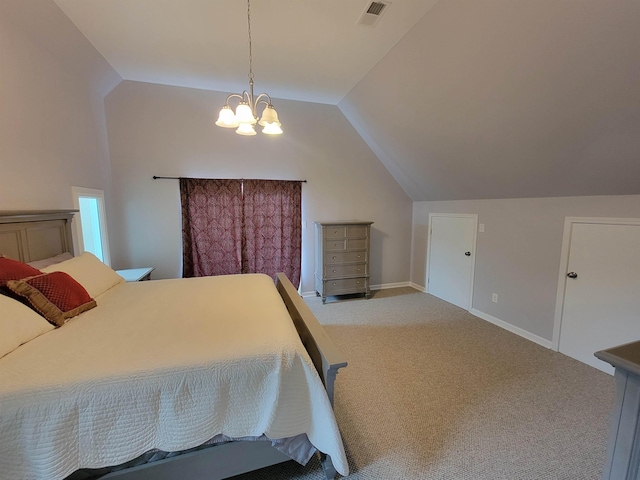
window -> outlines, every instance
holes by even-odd
[[[75,208],[80,211],[74,218],[75,230],[77,245],[76,251],[81,252],[86,251],[92,253],[104,263],[110,266],[110,260],[104,200],[104,193],[102,190],[79,187],[72,187],[72,194]]]

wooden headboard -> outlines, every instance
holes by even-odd
[[[44,210],[42,211],[0,211],[0,254],[10,258],[24,262],[30,262],[47,258],[66,252],[73,254],[73,245],[71,229],[71,221],[77,210]]]

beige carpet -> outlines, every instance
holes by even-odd
[[[595,480],[600,478],[604,460],[614,399],[614,379],[600,371],[514,335],[434,297],[408,288],[377,291],[369,301],[360,298],[322,304],[319,298],[306,299],[308,304],[348,359],[350,365],[337,376],[335,407],[351,468],[349,479],[564,480]],[[237,477],[244,480],[265,479],[319,480],[323,478],[319,462],[314,459],[305,467],[290,462]]]

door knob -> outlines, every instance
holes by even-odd
[[[576,272],[569,272],[567,275],[567,277],[574,279],[578,276]]]
[[[471,252],[467,251],[466,253],[465,251],[465,256],[470,256],[471,254]]]

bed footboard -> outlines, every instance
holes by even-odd
[[[293,285],[284,273],[276,273],[276,286],[287,308],[302,341],[323,382],[332,407],[334,403],[334,386],[337,374],[339,369],[348,365],[346,360],[322,327]],[[324,474],[327,479],[334,479],[337,474],[330,457],[325,454],[321,454],[321,461]]]
[[[347,366],[347,361],[327,334],[284,273],[277,273],[276,286],[287,308],[301,339],[325,386],[330,401],[333,406],[334,394],[334,383],[339,369]]]

